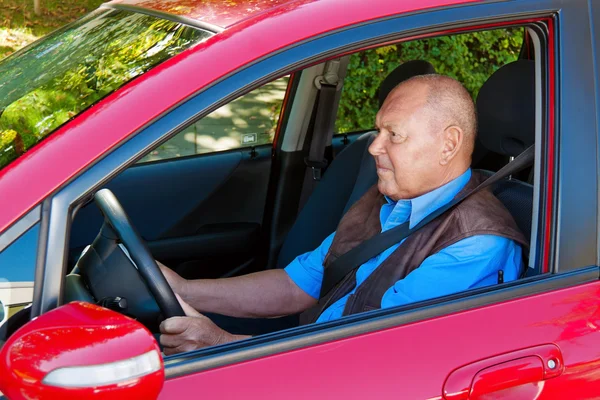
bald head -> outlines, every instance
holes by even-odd
[[[379,134],[369,148],[369,152],[376,158],[380,192],[395,200],[413,198],[435,189],[447,183],[464,173],[470,167],[476,132],[476,116],[474,103],[465,88],[454,79],[440,75],[423,75],[406,80],[393,89],[384,102],[376,117],[376,124]]]
[[[447,76],[435,74],[427,74],[413,77],[399,84],[391,91],[386,100],[394,101],[398,99],[398,94],[410,91],[426,92],[423,104],[423,111],[427,116],[430,127],[435,131],[443,131],[446,127],[454,125],[462,129],[465,135],[464,154],[470,158],[473,151],[477,128],[477,121],[475,105],[469,93],[460,82]]]

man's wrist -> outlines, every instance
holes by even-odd
[[[189,280],[182,277],[178,288],[177,289],[178,294],[186,303],[190,303],[190,300],[188,295],[189,291]]]

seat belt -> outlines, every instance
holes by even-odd
[[[299,204],[299,211],[303,208],[318,182],[321,180],[322,171],[328,164],[325,158],[325,150],[331,127],[334,118],[333,111],[337,85],[322,83],[320,90],[312,138],[310,144],[309,155],[304,160],[306,168]]]
[[[481,183],[473,190],[453,200],[430,214],[414,227],[410,229],[407,222],[389,230],[378,234],[362,243],[333,261],[329,267],[325,268],[320,295],[321,299],[347,275],[369,260],[420,229],[439,216],[453,208],[467,198],[472,195],[508,176],[520,171],[533,163],[535,151],[533,144],[512,161]]]

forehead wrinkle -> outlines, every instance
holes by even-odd
[[[386,129],[395,128],[394,130],[401,129],[403,125],[416,118],[422,117],[422,111],[427,104],[427,99],[429,88],[421,83],[410,82],[412,83],[401,84],[393,89],[376,115],[375,122],[376,127],[380,129],[383,127]]]

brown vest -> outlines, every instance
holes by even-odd
[[[461,203],[435,219],[407,238],[357,289],[348,299],[343,314],[348,315],[380,308],[381,300],[385,292],[398,281],[420,266],[427,257],[467,237],[478,235],[494,235],[508,238],[528,249],[528,242],[520,231],[510,213],[488,188],[470,196]],[[333,261],[366,240],[381,232],[380,209],[386,200],[375,185],[349,209],[338,225],[334,239],[324,261],[324,268],[328,267]],[[325,309],[351,291],[356,285],[356,270],[353,270],[312,308],[302,314],[300,320],[302,324],[314,322]],[[475,188],[485,178],[474,172],[469,182],[457,195],[458,197]]]

